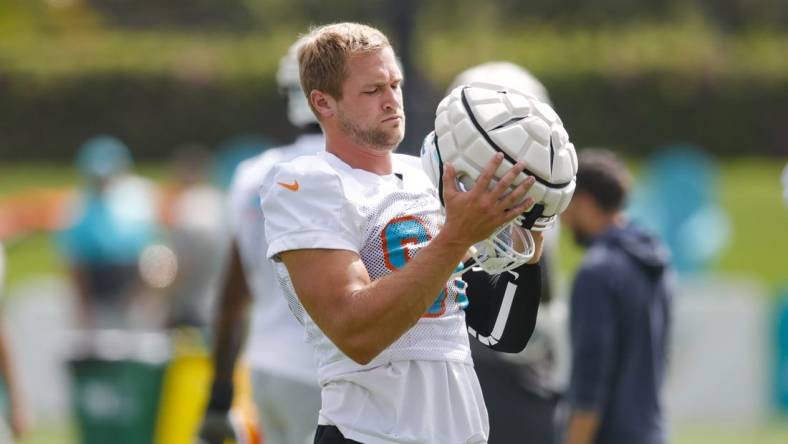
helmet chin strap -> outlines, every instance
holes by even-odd
[[[534,225],[537,220],[542,214],[544,210],[545,206],[542,204],[535,204],[530,211],[526,212],[522,216],[521,226],[529,230],[533,228]]]

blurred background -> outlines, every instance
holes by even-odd
[[[467,67],[492,60],[506,60],[524,66],[544,83],[576,147],[610,147],[627,159],[638,179],[629,214],[660,234],[670,247],[680,276],[668,397],[673,443],[788,443],[788,190],[788,31],[788,3],[780,0],[534,0],[526,2],[511,0],[333,0],[0,0],[0,240],[5,250],[5,284],[0,288],[4,337],[18,393],[5,407],[21,402],[27,428],[22,444],[75,443],[86,433],[101,437],[103,423],[121,416],[142,425],[128,442],[179,443],[198,417],[209,381],[206,353],[209,319],[228,239],[222,196],[236,163],[267,148],[291,142],[297,131],[286,121],[285,100],[276,85],[277,65],[291,43],[311,25],[350,20],[374,24],[390,36],[404,68],[407,134],[400,151],[417,154],[423,137],[431,130],[436,105],[454,76]],[[563,232],[557,261],[563,298],[581,255]]]

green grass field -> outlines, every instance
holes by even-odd
[[[771,289],[788,282],[788,268],[785,263],[788,250],[788,207],[782,203],[780,176],[784,162],[768,159],[725,160],[721,164],[721,203],[729,215],[732,225],[732,235],[728,245],[714,268],[717,272],[733,275],[749,276],[760,280]],[[58,259],[51,245],[50,236],[45,233],[36,233],[21,239],[6,240],[9,259],[8,284],[12,285],[34,274],[58,273]],[[78,179],[70,166],[19,164],[0,166],[0,196],[36,187],[54,187],[77,186]],[[572,243],[567,233],[563,233],[560,252],[561,270],[565,277],[571,276],[582,254]],[[165,168],[161,165],[154,164],[141,167],[142,175],[158,180],[165,178]]]
[[[673,444],[783,444],[788,442],[788,422],[784,421],[775,421],[762,427],[749,429],[740,429],[715,426],[695,426],[676,430],[674,434]]]
[[[28,278],[43,274],[58,274],[62,272],[62,264],[54,247],[51,233],[35,233],[19,238],[3,240],[8,258],[7,269],[6,286],[9,287]],[[10,194],[36,188],[59,188],[64,187],[75,188],[79,186],[79,177],[70,165],[54,165],[18,164],[0,166],[0,200]],[[140,166],[140,175],[159,181],[165,177],[165,166],[158,164]]]
[[[722,430],[717,427],[695,427],[677,430],[673,435],[672,444],[783,444],[788,442],[788,423],[774,422],[762,428],[750,430]],[[39,428],[33,430],[18,444],[77,444],[77,433],[72,424]]]
[[[725,160],[721,164],[720,184],[722,188],[719,194],[722,205],[727,212],[731,222],[731,237],[727,246],[711,270],[728,275],[746,276],[760,280],[770,288],[774,289],[788,282],[788,268],[786,258],[788,250],[788,207],[782,203],[780,176],[785,163],[779,161],[760,159]],[[572,243],[569,234],[563,231],[560,250],[561,272],[564,277],[570,276],[577,265],[582,253]]]

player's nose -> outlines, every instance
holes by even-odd
[[[384,95],[383,107],[384,111],[394,111],[398,110],[402,108],[401,97],[396,90],[392,88],[388,88]]]

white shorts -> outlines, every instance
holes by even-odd
[[[479,383],[472,365],[451,361],[397,361],[371,369],[342,375],[323,385],[319,425],[335,425],[346,438],[369,444],[419,443],[428,444],[439,444],[486,443],[489,432],[488,417]]]

